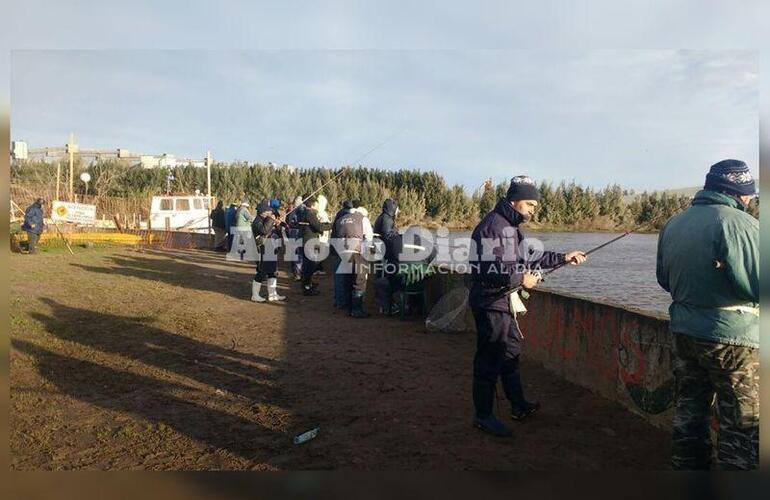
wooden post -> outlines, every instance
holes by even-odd
[[[71,131],[68,145],[69,161],[69,201],[73,201],[74,197],[74,168],[73,164],[74,150],[74,135]]]
[[[70,253],[70,254],[74,255],[74,253],[71,248],[68,241],[61,230],[59,226],[58,222],[55,222],[55,226],[59,235],[65,243],[66,246]]]
[[[61,166],[61,162],[59,159],[57,162],[56,187],[56,200],[59,201],[60,199],[60,186]]]
[[[211,212],[212,208],[211,178],[211,155],[210,151],[207,151],[206,161],[207,171],[207,183],[208,211]],[[208,223],[208,234],[211,235],[212,234],[211,219],[210,217],[207,217]]]

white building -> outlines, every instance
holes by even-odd
[[[28,144],[24,141],[12,141],[12,146],[11,153],[13,158],[17,160],[28,160]]]

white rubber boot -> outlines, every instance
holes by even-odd
[[[287,298],[278,294],[277,289],[277,278],[268,278],[267,282],[268,294],[268,301],[283,301]]]
[[[253,280],[252,281],[252,293],[251,300],[255,302],[265,302],[266,299],[260,296],[261,284],[262,286],[261,282],[257,282]]]

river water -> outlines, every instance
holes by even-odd
[[[568,265],[547,276],[545,281],[538,285],[542,289],[568,293],[577,296],[667,316],[671,297],[657,283],[655,274],[657,239],[657,234],[631,234],[616,242],[593,253],[584,265],[576,266]],[[542,241],[546,250],[562,251],[579,250],[587,251],[620,235],[622,233],[540,233],[524,231],[526,238],[536,238]],[[458,238],[469,238],[470,231],[449,233],[450,244],[455,244]]]

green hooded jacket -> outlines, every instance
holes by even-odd
[[[743,205],[735,198],[721,193],[702,190],[696,194],[690,207],[682,213],[671,218],[660,232],[657,253],[657,281],[672,297],[673,301],[669,309],[671,331],[715,342],[759,348],[759,225],[757,220],[745,212]]]

